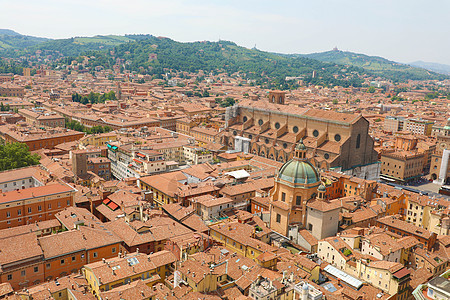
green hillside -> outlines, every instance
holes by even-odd
[[[403,64],[391,61],[381,57],[367,55],[344,51],[334,50],[330,51],[301,55],[297,55],[319,60],[325,62],[335,63],[363,68],[379,76],[394,80],[418,80],[439,79],[443,79],[449,77],[444,75],[429,71],[424,69]]]
[[[65,39],[47,39],[22,35],[11,30],[0,29],[0,57],[7,58],[27,57],[32,64],[41,64],[40,60],[36,56],[36,52],[54,61],[66,58],[63,63],[83,55],[95,56],[89,61],[90,67],[101,66],[110,70],[117,62],[118,58],[124,60],[119,67],[125,69],[143,74],[150,74],[160,76],[169,70],[195,72],[201,70],[208,72],[242,73],[242,78],[255,80],[256,84],[269,83],[274,87],[285,88],[293,83],[285,83],[286,76],[303,77],[304,83],[349,86],[360,86],[364,77],[374,78],[379,77],[394,80],[392,81],[442,79],[450,77],[423,69],[393,62],[383,58],[341,51],[332,51],[303,55],[298,54],[290,55],[285,55],[244,48],[228,41],[182,43],[166,38],[160,38],[149,35],[101,35],[90,37],[77,37]],[[314,79],[311,75],[314,70],[317,75]]]
[[[22,35],[14,31],[7,29],[0,29],[0,50],[15,49],[21,49],[39,44],[44,42],[49,39],[30,36]]]
[[[82,45],[93,44],[102,44],[110,46],[114,46],[129,42],[134,40],[131,39],[125,36],[110,35],[104,36],[102,36],[98,35],[100,36],[88,37],[78,37],[74,38],[73,43]]]
[[[345,68],[340,65],[321,62],[316,60],[302,57],[287,57],[252,49],[241,47],[232,42],[225,41],[213,42],[202,42],[182,43],[166,38],[150,37],[144,40],[126,43],[116,46],[112,55],[109,51],[95,52],[96,59],[90,60],[90,67],[101,66],[108,68],[115,64],[118,57],[126,62],[120,66],[126,69],[144,74],[153,74],[158,75],[163,74],[168,70],[195,72],[201,70],[208,72],[226,72],[230,74],[238,72],[242,72],[242,78],[267,81],[268,78],[277,78],[282,85],[286,76],[304,76],[304,81],[315,81],[331,85],[360,86],[362,81],[359,76],[363,69],[353,67]],[[311,75],[314,69],[320,78],[312,79]],[[156,55],[156,59],[152,59],[151,55]]]
[[[0,29],[0,54],[4,57],[16,57],[33,54],[38,50],[42,51],[46,54],[60,56],[78,56],[88,51],[103,50],[108,49],[121,44],[148,38],[151,35],[127,35],[123,36],[113,35],[108,35],[104,36],[100,35],[91,37],[77,37],[65,39],[50,39],[40,38],[22,35],[10,30]]]

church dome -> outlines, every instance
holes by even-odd
[[[283,180],[293,183],[297,183],[308,184],[316,183],[320,181],[320,177],[318,172],[312,164],[305,160],[300,160],[294,158],[289,161],[282,166],[277,177]]]
[[[322,191],[325,192],[326,190],[326,189],[325,185],[321,184],[318,188],[318,191]]]
[[[444,128],[446,130],[450,130],[450,118],[448,118],[446,125]]]

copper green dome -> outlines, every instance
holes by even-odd
[[[323,183],[318,187],[318,191],[322,191],[325,192],[326,190],[325,184],[324,186]]]
[[[279,172],[278,177],[283,180],[293,183],[297,183],[308,184],[316,183],[320,181],[320,177],[318,172],[312,164],[305,160],[301,160],[294,158],[289,161],[282,166]]]
[[[450,128],[450,118],[448,118],[446,125],[445,127],[444,125],[444,130],[449,130]]]

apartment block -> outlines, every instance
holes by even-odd
[[[76,190],[68,185],[61,183],[52,183],[47,185],[21,189],[0,193],[0,229],[4,229],[46,220],[54,219],[54,214],[73,204],[73,200]]]

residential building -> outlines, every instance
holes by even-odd
[[[106,180],[111,180],[111,163],[109,159],[102,156],[102,150],[99,148],[90,148],[83,150],[74,150],[70,151],[69,156],[72,162],[72,169],[76,177],[76,183],[79,180],[83,181],[88,180],[89,175],[93,173],[94,174],[101,177]]]
[[[173,271],[176,258],[170,251],[161,251],[156,253],[147,255],[142,253],[136,252],[105,260],[85,265],[83,268],[83,273],[91,289],[92,293],[100,299],[100,293],[106,291],[128,284],[133,281],[140,279],[146,282],[146,284],[151,286],[159,282],[163,282]]]
[[[208,194],[202,196],[196,197],[191,199],[191,202],[197,214],[204,220],[219,219],[224,211],[235,209],[246,208],[247,204],[247,201],[236,200],[226,197],[216,197]]]
[[[268,233],[264,233],[264,235],[258,239],[255,238],[257,234],[253,226],[236,222],[231,222],[229,223],[210,225],[210,236],[215,240],[223,244],[228,249],[235,252],[240,255],[250,258],[258,262],[261,266],[272,269],[276,268],[277,256],[274,254],[275,248],[267,244],[263,241],[268,241]]]
[[[183,146],[183,150],[185,159],[187,164],[192,165],[200,164],[212,161],[213,157],[212,153],[204,148],[195,146],[185,145],[187,146]]]
[[[0,96],[11,97],[24,97],[25,93],[25,92],[24,88],[15,84],[7,82],[2,82],[4,83],[0,83]]]
[[[407,182],[419,178],[423,173],[424,161],[425,157],[423,153],[419,153],[414,151],[397,151],[393,152],[389,152],[381,154],[381,173],[380,177],[388,181]]]
[[[282,280],[272,280],[268,278],[259,277],[256,281],[253,282],[249,290],[249,296],[254,299],[258,299],[265,300],[275,299],[284,300],[293,299],[294,295],[294,290],[289,284],[285,284]]]
[[[111,162],[111,171],[113,176],[118,179],[133,177],[139,178],[149,174],[162,172],[166,170],[166,162],[163,155],[157,151],[152,150],[145,147],[135,147],[135,145],[131,144],[107,143],[108,151],[108,157]]]
[[[0,193],[0,229],[9,228],[47,220],[54,219],[54,215],[65,208],[73,205],[73,200],[76,190],[67,184],[61,183],[51,183],[47,185],[27,188]]]
[[[50,180],[50,174],[39,166],[32,166],[28,167],[20,168],[0,172],[0,188],[3,193],[20,189],[26,189],[28,188],[42,186]]]
[[[31,151],[42,149],[53,149],[56,145],[64,143],[76,141],[83,137],[85,133],[62,128],[37,128],[25,126],[25,127],[13,125],[4,125],[0,127],[0,137],[7,143],[23,143],[27,145]]]
[[[430,249],[435,245],[437,235],[423,228],[419,227],[407,222],[400,219],[400,216],[396,215],[394,216],[388,216],[378,219],[375,225],[381,228],[385,228],[387,230],[397,234],[400,236],[412,236],[416,238],[421,244],[425,249]]]
[[[399,263],[384,261],[374,261],[367,263],[362,259],[357,261],[357,268],[360,279],[365,281],[377,288],[399,300],[406,300],[410,295],[409,284],[411,271]]]
[[[413,118],[411,119],[407,119],[405,122],[404,126],[404,130],[407,131],[411,132],[414,134],[416,134],[430,136],[432,132],[432,128],[435,122],[431,121],[424,120],[422,119]]]
[[[27,123],[33,126],[40,127],[58,127],[65,128],[65,121],[64,117],[54,112],[48,111],[42,108],[32,108],[30,109],[18,109],[18,113],[24,117]]]
[[[405,120],[403,117],[390,116],[386,116],[384,122],[384,131],[390,132],[394,133],[399,131],[403,131],[404,124]]]

